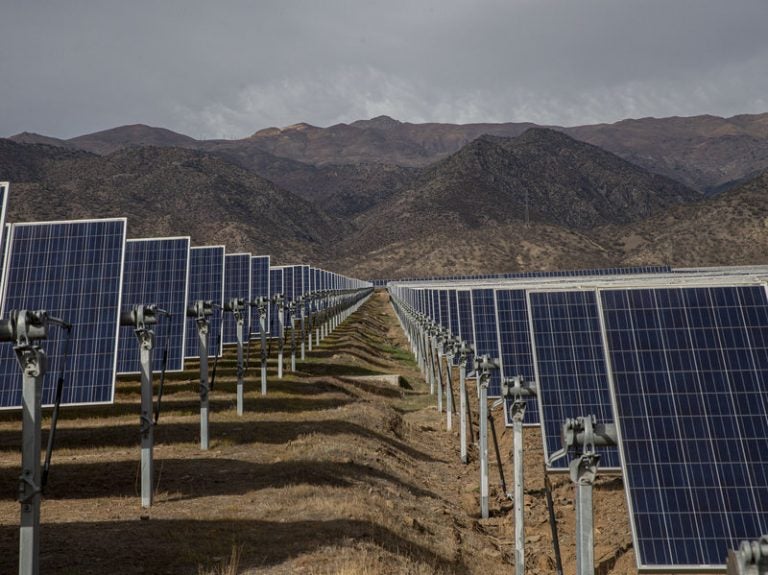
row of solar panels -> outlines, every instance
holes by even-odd
[[[643,570],[722,568],[726,550],[735,547],[744,539],[756,539],[768,531],[768,315],[767,268],[757,266],[646,274],[558,279],[535,278],[478,286],[465,282],[424,285],[390,284],[391,295],[412,309],[426,315],[463,340],[473,343],[478,355],[487,354],[500,359],[500,372],[489,386],[489,396],[501,395],[500,379],[519,375],[538,384],[538,402],[530,399],[525,421],[532,426],[541,423],[546,458],[561,447],[560,428],[566,419],[594,414],[599,422],[617,424],[619,448],[601,448],[601,467],[623,469],[638,565]],[[550,467],[564,469],[562,461]]]
[[[126,240],[127,219],[123,218],[96,220],[7,224],[0,249],[3,255],[2,298],[2,317],[8,317],[10,310],[44,309],[52,316],[60,317],[73,325],[71,339],[54,337],[45,342],[49,374],[43,388],[43,405],[53,404],[54,383],[68,354],[63,404],[109,403],[113,401],[115,373],[137,373],[139,364],[139,351],[132,328],[119,326],[120,311],[129,311],[133,305],[155,304],[172,314],[159,322],[155,329],[159,344],[167,344],[167,370],[182,370],[185,357],[198,356],[195,320],[186,317],[187,305],[198,300],[210,300],[220,306],[234,296],[249,301],[282,293],[289,302],[310,293],[362,288],[370,284],[307,265],[270,267],[270,257],[247,254],[226,254],[224,246],[191,247],[189,237],[161,238]],[[21,404],[21,374],[11,345],[0,345],[0,408],[18,408]],[[236,342],[235,323],[230,314],[222,323],[222,313],[216,313],[210,320],[209,356],[220,355],[222,344]],[[0,183],[1,204],[0,227],[4,223],[9,187],[7,183]],[[258,330],[257,310],[253,309],[249,317],[253,329]],[[163,353],[156,353],[154,368],[160,370]],[[320,305],[320,300],[313,300],[311,305]]]
[[[642,266],[627,268],[593,268],[573,270],[564,270],[516,272],[493,274],[460,274],[445,276],[417,277],[410,277],[395,279],[381,279],[371,280],[374,287],[385,287],[390,284],[415,283],[425,283],[486,280],[496,280],[553,277],[551,278],[569,277],[618,275],[634,273],[660,273],[672,271],[670,266]]]

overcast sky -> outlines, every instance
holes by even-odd
[[[723,116],[768,112],[768,0],[349,0],[219,0],[2,0],[0,7],[0,137],[26,130],[64,138],[127,124],[140,123],[164,127],[198,138],[246,136],[261,128],[304,122],[324,126],[386,114],[403,121],[476,122],[532,121],[545,124],[574,125],[614,121],[629,117],[711,114]]]

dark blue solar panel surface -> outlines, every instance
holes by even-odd
[[[284,286],[283,282],[284,272],[284,268],[278,268],[270,267],[270,297],[271,297],[277,294],[284,294]],[[271,320],[272,328],[271,332],[274,337],[280,337],[283,335],[280,331],[280,326],[278,314],[278,309],[276,305],[271,305]]]
[[[494,289],[475,289],[471,290],[472,298],[472,311],[476,356],[488,355],[492,358],[497,359],[499,354],[498,349],[497,317],[494,300]],[[501,396],[501,383],[499,370],[493,370],[488,389],[488,398]]]
[[[594,415],[599,423],[610,423],[614,422],[596,295],[594,291],[569,291],[571,292],[529,293],[530,309],[540,390],[541,411],[546,457],[562,448],[561,427],[567,418]],[[601,468],[620,468],[620,463],[617,447],[598,447]],[[562,458],[554,464],[554,468],[567,469],[569,458]]]
[[[251,287],[251,253],[242,253],[240,254],[225,254],[225,263],[224,298],[225,305],[231,298],[244,298],[247,307],[251,299],[250,291]],[[225,312],[223,319],[223,344],[233,344],[237,343],[236,321],[232,312]],[[247,341],[250,327],[249,322],[250,315],[248,306],[244,311],[245,323],[243,337]]]
[[[522,375],[527,382],[535,380],[528,316],[526,294],[524,290],[496,290],[496,301],[499,326],[499,346],[498,355],[501,361],[501,377],[511,377]],[[535,398],[527,398],[524,424],[539,424],[538,404]]]
[[[638,561],[641,567],[723,565],[729,548],[738,548],[740,540],[753,540],[768,532],[768,393],[768,304],[763,286],[755,287],[613,290],[602,292],[602,304],[617,420],[619,424],[625,480],[629,495]]]
[[[183,369],[185,336],[184,338],[190,241],[189,237],[130,240],[126,241],[122,302],[121,307],[123,311],[129,311],[136,305],[149,305],[154,304],[170,313],[170,317],[160,316],[157,324],[151,327],[155,334],[155,348],[153,352],[153,371],[162,371],[164,350],[167,342],[168,348],[167,371],[179,371]],[[138,373],[140,369],[140,356],[139,345],[133,327],[120,327],[117,373]]]
[[[62,400],[62,404],[84,404],[113,402],[126,224],[123,218],[117,219],[35,224],[16,224],[12,226],[6,268],[2,317],[7,318],[11,310],[44,310],[73,324],[70,356]],[[21,406],[21,373],[11,343],[0,344],[0,407],[12,408]],[[42,404],[53,404],[56,380],[61,369],[65,338],[63,331],[52,326],[48,339],[40,342],[48,357],[48,368],[43,387]]]
[[[457,302],[460,336],[462,340],[470,343],[474,343],[474,333],[472,323],[472,312],[471,293],[467,290],[457,290]]]
[[[293,293],[292,295],[293,299],[299,299],[303,294],[303,266],[299,265],[297,266],[293,266]]]
[[[447,290],[438,290],[438,296],[439,310],[438,321],[441,326],[448,330],[450,326],[448,304],[448,294]]]
[[[223,307],[224,268],[225,248],[221,246],[207,246],[203,247],[191,247],[190,252],[190,263],[188,305],[193,305],[196,300],[211,300],[216,304]],[[213,315],[209,317],[208,347],[209,357],[213,357],[221,354],[222,309],[215,309]],[[199,357],[200,353],[196,319],[187,317],[185,353],[187,357]]]
[[[296,281],[294,277],[296,268],[296,266],[285,266],[283,269],[283,277],[284,293],[286,301],[286,304],[294,299],[294,295],[296,288]],[[300,276],[298,280],[300,283]]]
[[[450,326],[449,327],[453,336],[459,336],[460,334],[458,311],[457,290],[448,290],[448,300],[447,304],[449,309]]]
[[[263,297],[268,299],[271,297],[270,288],[270,256],[253,256],[251,259],[251,300],[254,301],[259,297]],[[260,329],[260,321],[258,309],[252,306],[250,314],[250,329],[251,333],[259,333]],[[271,304],[268,304],[267,308],[266,327],[266,332],[270,334],[271,312]]]

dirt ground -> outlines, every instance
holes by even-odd
[[[514,573],[514,506],[498,489],[498,469],[493,462],[491,519],[479,520],[477,455],[465,466],[459,460],[458,431],[449,432],[408,350],[407,343],[384,293],[378,293],[280,381],[271,364],[268,396],[260,396],[258,368],[248,371],[244,416],[236,416],[233,351],[220,363],[212,401],[210,450],[199,450],[199,401],[194,370],[172,376],[166,384],[163,413],[155,432],[156,488],[153,508],[142,511],[138,494],[139,448],[139,377],[120,379],[115,405],[63,410],[49,483],[42,507],[41,573],[71,574],[334,574],[445,573],[493,575]],[[600,477],[595,494],[595,557],[598,574],[637,573],[621,477]],[[0,574],[17,572],[19,506],[15,500],[20,463],[20,413],[0,413]],[[537,428],[525,429],[527,571],[531,573],[554,573],[552,542],[545,501],[541,438]],[[565,574],[575,572],[573,488],[565,475],[551,475]],[[504,430],[500,410],[496,416],[506,477],[511,484],[511,430]],[[399,375],[399,386],[383,380],[358,376]]]

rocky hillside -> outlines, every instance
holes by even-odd
[[[5,141],[0,149],[0,165],[13,177],[8,212],[8,221],[29,221],[117,216],[128,216],[130,237],[191,235],[195,243],[224,243],[230,249],[272,254],[279,261],[317,259],[328,245],[333,244],[348,229],[348,225],[318,210],[311,204],[264,179],[216,156],[193,150],[149,147],[125,149],[106,156],[68,152],[54,161],[47,157],[50,151],[47,146],[17,144]]]
[[[526,220],[533,226],[544,225],[583,231],[605,224],[627,224],[673,205],[697,199],[698,194],[671,180],[651,174],[609,153],[552,130],[531,129],[516,139],[483,137],[464,147],[460,151],[424,170],[412,185],[356,219],[359,230],[347,247],[348,251],[381,249],[394,242],[416,242],[442,234],[455,238],[464,237],[468,231],[485,231],[477,237],[484,243],[483,235],[497,235],[499,227],[518,226],[513,236],[527,233],[522,229]]]

